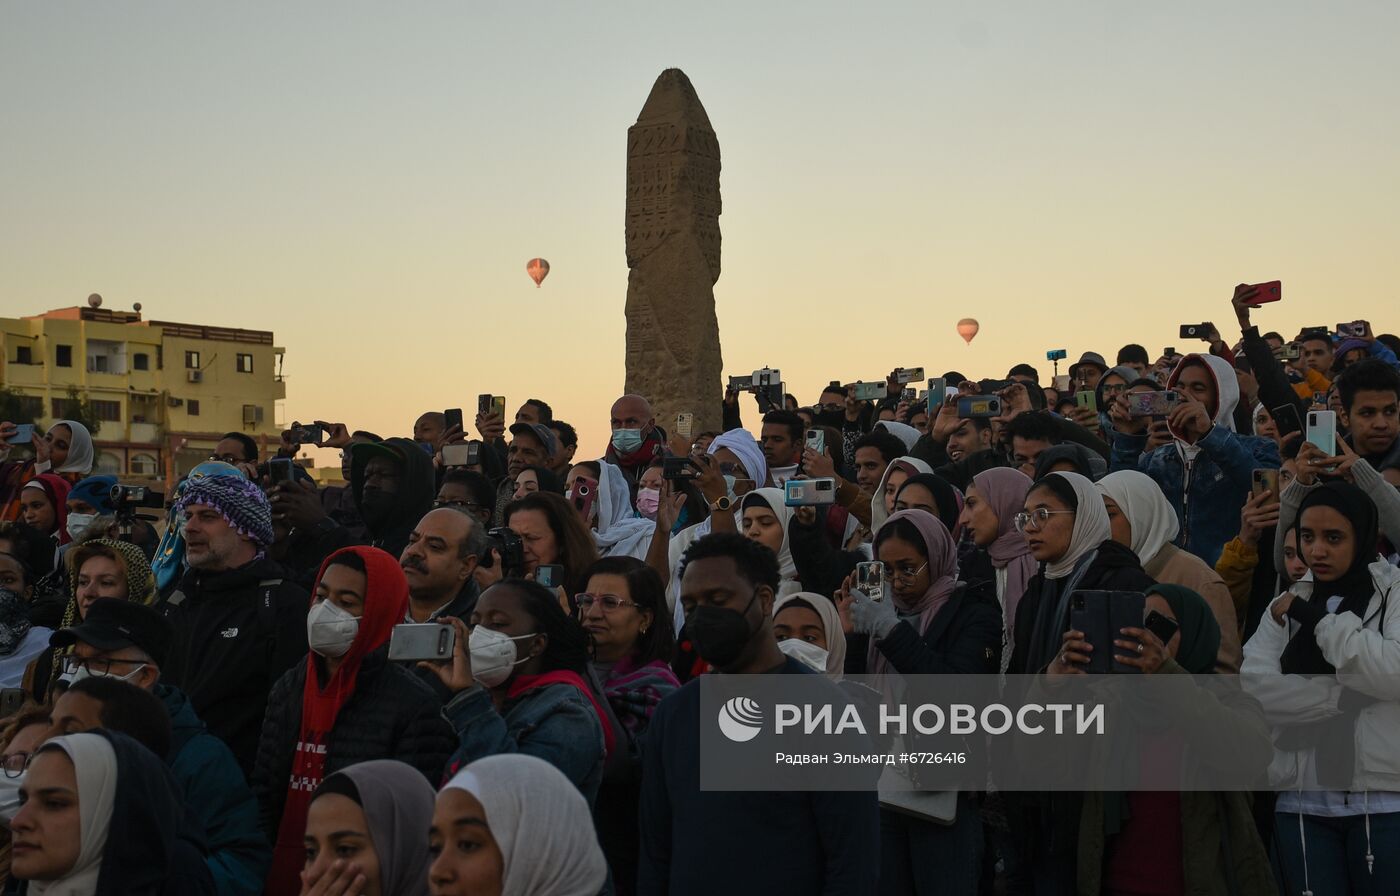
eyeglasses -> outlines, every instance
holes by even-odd
[[[624,600],[615,595],[606,594],[602,595],[597,595],[582,593],[575,596],[575,601],[580,611],[585,612],[591,609],[595,602],[602,606],[604,613],[612,613],[625,606],[640,606],[635,602]]]
[[[27,768],[34,754],[29,752],[18,752],[4,755],[2,762],[4,775],[10,779],[18,778]]]
[[[895,578],[911,581],[915,579],[928,568],[928,561],[924,564],[916,568],[911,565],[907,564],[895,566],[892,571],[892,576]]]
[[[844,403],[824,403],[817,406],[818,410],[828,412],[843,411],[845,407]]]
[[[111,675],[112,665],[139,666],[146,664],[139,660],[108,658],[86,658],[73,655],[69,655],[62,658],[61,666],[64,672],[70,674],[76,673],[80,668],[86,668],[89,674],[95,676],[106,676]]]
[[[1016,530],[1023,534],[1029,530],[1040,530],[1053,514],[1075,514],[1074,510],[1051,510],[1041,507],[1029,513],[1023,512],[1016,514],[1013,519]]]
[[[222,462],[233,465],[243,462],[242,459],[229,454],[220,455],[216,454],[212,454],[208,457],[209,461]]]
[[[1128,388],[1127,384],[1105,385],[1102,390],[1105,396],[1124,394]]]

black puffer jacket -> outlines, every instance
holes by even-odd
[[[448,759],[458,745],[454,730],[443,717],[440,699],[413,673],[387,661],[387,647],[366,656],[360,667],[354,693],[340,711],[327,741],[324,771],[326,776],[357,763],[374,759],[396,759],[419,769],[436,789]],[[276,683],[270,696],[251,783],[259,803],[260,823],[271,842],[276,838],[300,728],[307,662],[300,662]]]

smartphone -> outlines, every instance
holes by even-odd
[[[825,454],[825,434],[822,430],[816,429],[807,429],[806,434],[805,445],[806,449],[812,450],[818,454]]]
[[[1333,457],[1337,454],[1336,441],[1336,413],[1330,410],[1308,411],[1305,441],[1319,448],[1328,457]]]
[[[1148,613],[1142,627],[1150,631],[1165,645],[1175,636],[1180,627],[1177,621],[1161,614],[1155,610]]]
[[[928,414],[930,418],[935,417],[946,399],[947,389],[945,379],[941,378],[929,378],[927,382],[928,392],[927,396],[928,408]]]
[[[14,435],[6,441],[8,444],[19,445],[27,445],[32,442],[35,430],[35,424],[18,424]]]
[[[451,661],[455,647],[456,631],[452,625],[431,622],[422,624],[402,624],[393,626],[388,654],[388,660],[402,662],[427,661]]]
[[[295,481],[294,463],[291,459],[278,457],[269,460],[269,473],[271,481],[274,485],[281,483],[291,483]]]
[[[1002,405],[1000,397],[991,395],[978,395],[959,398],[957,406],[959,418],[990,418],[1002,416]]]
[[[1349,323],[1338,323],[1335,329],[1339,337],[1348,338],[1352,337],[1359,338],[1366,336],[1366,323],[1363,321],[1356,321]]]
[[[1081,391],[1075,393],[1075,402],[1077,407],[1097,413],[1098,409],[1097,406],[1096,395],[1094,391]]]
[[[1051,361],[1065,360],[1067,357],[1067,349],[1054,349],[1046,352],[1046,360]]]
[[[1273,350],[1273,355],[1275,359],[1288,361],[1297,360],[1301,357],[1301,349],[1299,345],[1295,343],[1288,343]]]
[[[1163,350],[1163,356],[1169,359],[1177,357],[1179,356],[1175,347],[1165,347]]]
[[[754,389],[779,385],[782,381],[781,371],[777,369],[764,368],[753,372],[751,380],[752,383],[750,388]]]
[[[1205,324],[1196,324],[1188,325],[1182,324],[1179,330],[1179,338],[1186,339],[1197,339],[1204,340],[1208,338],[1211,328]]]
[[[1159,391],[1155,392],[1128,393],[1129,415],[1136,417],[1152,416],[1167,416],[1174,410],[1180,398],[1179,394],[1173,391]]]
[[[681,438],[688,440],[692,439],[692,434],[694,417],[693,413],[683,412],[676,415],[675,434]]]
[[[591,522],[593,509],[598,485],[597,481],[587,477],[581,476],[576,478],[572,487],[565,496],[578,512],[586,525]]]
[[[887,395],[887,386],[885,382],[861,381],[853,385],[854,400],[862,401],[879,400]]]
[[[462,427],[464,430],[463,410],[460,408],[451,408],[444,411],[445,423],[445,430],[449,431],[455,427]]]
[[[1302,328],[1299,335],[1300,340],[1310,337],[1325,336],[1329,336],[1328,328],[1324,326],[1312,326]]]
[[[785,505],[790,507],[831,505],[835,503],[836,485],[834,477],[802,480],[790,480],[785,483]]]
[[[1052,384],[1056,391],[1062,393],[1070,389],[1070,378],[1069,374],[1061,374],[1053,377]]]
[[[782,408],[785,391],[785,384],[781,382],[776,382],[766,385],[755,384],[753,391],[760,411],[764,413]]]
[[[872,601],[880,601],[884,599],[886,580],[885,567],[884,563],[877,561],[861,563],[856,564],[854,585],[855,589]]]
[[[1264,304],[1281,301],[1281,281],[1276,280],[1252,285],[1250,287],[1258,290],[1255,299],[1247,304],[1251,307],[1257,307]]]
[[[663,462],[663,479],[674,482],[682,482],[696,479],[699,475],[699,471],[689,457],[664,457]]]
[[[481,441],[472,440],[464,443],[456,443],[443,446],[442,450],[443,466],[448,467],[465,467],[476,466],[480,464],[480,453]]]
[[[536,567],[534,581],[547,588],[552,589],[563,586],[564,580],[564,566],[556,564],[543,564]]]
[[[505,397],[488,394],[481,394],[478,398],[478,414],[485,418],[494,415],[504,421],[505,409]]]
[[[901,391],[900,397],[901,401],[911,404],[916,401],[918,397],[916,388],[906,388]]]
[[[752,390],[754,385],[753,376],[730,376],[728,379],[728,390],[734,392],[744,392]]]
[[[1142,627],[1144,622],[1145,596],[1140,592],[1084,590],[1075,592],[1071,597],[1070,627],[1083,633],[1087,642],[1093,646],[1088,665],[1083,667],[1088,673],[1137,673],[1138,669],[1118,662],[1115,658],[1117,650],[1113,640],[1123,637],[1119,631],[1125,627]]]
[[[1279,474],[1277,469],[1260,468],[1252,470],[1252,495],[1256,496],[1266,493],[1272,496],[1272,503],[1278,503],[1279,497]]]
[[[921,366],[917,368],[897,368],[895,372],[895,378],[897,383],[906,384],[924,379],[924,370]]]
[[[1270,413],[1278,430],[1280,437],[1304,430],[1296,405],[1289,404],[1270,409]]]
[[[1312,404],[1321,408],[1326,408],[1328,403],[1328,392],[1314,392],[1312,398]]]

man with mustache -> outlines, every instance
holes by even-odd
[[[479,593],[473,574],[481,559],[488,556],[488,542],[479,521],[462,508],[449,506],[431,510],[422,517],[409,535],[407,544],[399,559],[409,586],[409,602],[406,623],[425,623],[444,616],[469,620]]]

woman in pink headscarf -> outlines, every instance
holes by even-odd
[[[1036,564],[1024,536],[1015,529],[1014,517],[1021,511],[1032,480],[1015,468],[992,468],[977,474],[968,488],[960,522],[979,550],[985,552],[995,575],[995,593],[1002,610],[1008,644],[1010,640],[1017,604],[1036,571]],[[1003,658],[1009,658],[1009,651],[1003,651]]]

